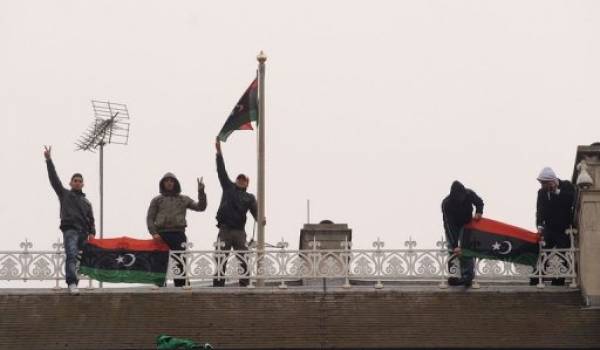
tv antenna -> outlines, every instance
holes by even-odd
[[[100,238],[103,238],[103,171],[104,146],[110,144],[116,144],[127,145],[129,136],[130,119],[128,110],[125,104],[103,101],[91,100],[94,113],[94,121],[76,142],[76,150],[89,151],[94,152],[99,149],[100,208],[100,219],[99,226]]]

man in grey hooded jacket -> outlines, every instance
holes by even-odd
[[[205,211],[207,204],[206,196],[202,180],[198,179],[198,202],[185,195],[181,195],[181,185],[173,173],[166,173],[160,181],[159,186],[160,194],[153,198],[148,209],[147,218],[147,224],[148,230],[154,239],[161,239],[168,245],[171,250],[183,250],[182,244],[188,241],[185,232],[187,224],[185,217],[187,209],[198,211]],[[177,288],[185,285],[185,278],[178,278],[173,282]],[[183,260],[181,256],[177,256],[177,266],[183,273]]]

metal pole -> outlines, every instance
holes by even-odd
[[[307,199],[307,223],[310,224],[310,199]]]
[[[103,205],[103,148],[105,144],[106,131],[104,131],[101,140],[99,144],[100,148],[100,167],[99,165],[100,173],[100,239],[104,238],[103,237],[103,212],[104,214]],[[107,105],[109,110],[109,114],[113,119],[113,114],[111,106],[110,101],[107,101]],[[109,134],[109,144],[110,142],[110,135],[112,135],[112,131]],[[118,111],[114,116],[118,115]],[[102,284],[99,285],[102,287]]]
[[[99,147],[99,182],[100,190],[99,194],[100,204],[100,212],[99,229],[100,239],[104,238],[103,237],[103,154],[104,142],[100,142]]]
[[[259,87],[259,101],[258,134],[258,145],[257,190],[258,212],[258,224],[257,237],[258,259],[257,270],[261,273],[263,264],[262,257],[264,255],[265,241],[265,191],[265,96],[264,92],[265,82],[265,63],[267,56],[261,51],[257,57],[259,64],[259,75],[258,79]],[[264,279],[257,279],[257,286],[264,286]]]
[[[104,154],[103,153],[104,143],[102,140],[99,144],[99,181],[100,191],[99,195],[100,199],[100,210],[99,231],[100,239],[104,238],[103,237],[103,211],[104,213],[103,206],[103,158]],[[99,288],[103,288],[103,282],[99,282]],[[92,281],[90,278],[90,289]]]

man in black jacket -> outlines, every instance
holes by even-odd
[[[565,232],[573,223],[575,192],[575,187],[568,181],[559,180],[553,170],[549,167],[544,167],[537,178],[542,187],[538,190],[537,196],[536,225],[542,239],[545,243],[544,248],[551,249],[553,248],[562,249],[570,247],[570,238]],[[564,278],[556,278],[552,280],[552,285],[564,285],[565,281]],[[532,279],[531,284],[537,283],[537,279]]]
[[[454,181],[451,186],[450,194],[442,200],[442,208],[444,228],[448,244],[451,251],[451,256],[459,259],[461,271],[461,278],[452,277],[447,280],[450,285],[464,285],[470,288],[474,275],[474,258],[462,256],[460,247],[462,237],[463,227],[473,219],[478,220],[482,217],[484,204],[481,198],[473,191],[464,187],[464,185],[458,181]],[[449,270],[454,265],[449,260]],[[475,214],[473,217],[473,205],[475,208]]]
[[[85,195],[82,191],[84,184],[82,175],[78,173],[73,174],[69,183],[70,189],[64,188],[58,176],[51,158],[51,147],[45,147],[44,153],[50,182],[59,199],[60,205],[60,228],[63,234],[63,240],[66,256],[65,270],[66,282],[71,294],[78,294],[79,290],[77,289],[78,279],[76,267],[78,253],[82,248],[84,242],[95,237],[95,223],[91,203],[86,199]]]
[[[226,252],[217,259],[217,267],[222,277],[226,270],[226,263],[229,249],[245,251],[249,249],[246,244],[246,235],[245,228],[247,212],[250,211],[255,220],[258,214],[256,198],[251,194],[247,192],[249,181],[248,177],[243,174],[239,174],[233,183],[229,178],[225,166],[219,139],[217,137],[216,144],[216,149],[217,153],[216,158],[218,177],[223,191],[219,208],[216,217],[219,230],[217,241],[223,246],[220,248]],[[244,255],[239,256],[242,274],[247,274],[247,263]],[[219,288],[225,285],[225,278],[215,278],[212,285]],[[240,286],[246,286],[250,283],[248,278],[241,278],[239,281]]]

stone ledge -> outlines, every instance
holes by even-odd
[[[283,294],[288,293],[292,294],[309,292],[332,293],[383,293],[387,292],[400,293],[410,292],[415,293],[486,293],[490,292],[497,293],[568,293],[580,290],[569,288],[565,286],[547,286],[541,289],[524,283],[492,283],[480,282],[481,288],[477,289],[472,288],[466,289],[460,286],[453,286],[443,289],[435,283],[389,282],[384,282],[384,288],[377,289],[371,284],[354,285],[350,288],[344,288],[338,285],[334,286],[328,285],[325,289],[319,285],[301,286],[290,286],[286,289],[282,289],[276,286],[259,288],[250,288],[234,286],[228,286],[223,288],[203,287],[194,286],[190,289],[170,287],[163,288],[141,287],[119,288],[92,288],[80,287],[81,295],[112,294],[148,294],[183,293],[194,294],[198,293],[217,294]],[[50,288],[0,288],[0,296],[5,295],[69,295],[68,290],[63,288],[57,290]]]
[[[581,348],[600,347],[600,309],[584,309],[580,291],[556,287],[541,291],[529,286],[514,286],[518,290],[508,291],[507,287],[485,286],[478,290],[462,290],[458,287],[441,290],[434,286],[415,287],[415,291],[405,287],[376,290],[372,288],[354,287],[349,290],[329,290],[327,294],[318,290],[276,289],[201,288],[190,291],[165,289],[157,292],[147,289],[94,290],[75,296],[46,290],[35,293],[14,290],[0,295],[0,349],[154,349],[154,337],[163,333],[211,343],[218,349],[343,348]]]

